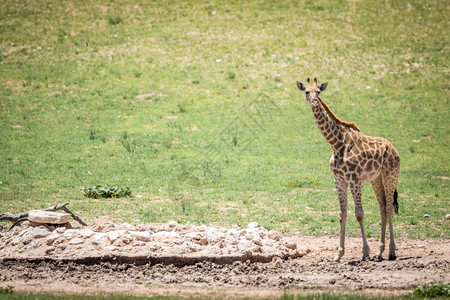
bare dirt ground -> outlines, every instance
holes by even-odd
[[[360,238],[346,238],[346,254],[341,262],[332,262],[338,241],[336,236],[311,237],[294,234],[287,235],[266,230],[257,224],[250,225],[246,228],[233,228],[229,229],[168,223],[147,225],[136,227],[110,224],[93,227],[88,230],[59,231],[60,238],[55,238],[56,230],[46,235],[32,227],[15,229],[10,233],[0,235],[0,286],[13,286],[16,291],[62,293],[84,293],[88,294],[109,293],[144,295],[168,295],[222,297],[232,298],[280,296],[286,291],[290,293],[313,293],[320,292],[374,295],[399,295],[412,293],[414,286],[419,285],[450,282],[450,240],[397,240],[397,261],[360,261],[362,244]],[[378,245],[377,239],[368,239],[374,255]],[[29,237],[34,233],[34,240]]]

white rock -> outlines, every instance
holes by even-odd
[[[46,237],[46,244],[49,245],[50,245],[56,240],[60,237],[60,234],[59,234],[55,232],[52,233],[52,234]]]
[[[41,226],[39,227],[34,227],[29,230],[28,233],[29,234],[34,238],[38,238],[45,237],[51,234],[51,232],[45,227]]]
[[[208,229],[206,225],[202,224],[203,225],[198,226],[198,230],[201,231],[206,231]]]
[[[26,248],[26,250],[38,248],[38,247],[42,244],[38,241],[35,240],[31,242]]]
[[[179,224],[175,221],[173,220],[169,220],[171,221],[167,222],[167,224],[169,227],[173,227],[172,228],[177,226]]]
[[[36,223],[47,224],[63,224],[69,222],[69,220],[70,214],[64,213],[60,213],[48,211],[37,210],[33,210],[29,212],[28,216],[28,220]]]
[[[239,236],[240,234],[240,230],[235,228],[233,228],[228,230],[227,230],[226,234],[229,235],[235,236]]]
[[[66,229],[65,227],[59,227],[54,230],[58,233],[64,233]]]
[[[86,228],[84,229],[83,229],[79,231],[79,235],[84,238],[88,238],[91,237],[94,233],[94,231],[90,229]]]
[[[260,228],[261,227],[259,223],[255,222],[250,222],[247,227],[247,228],[252,229]]]
[[[75,238],[71,240],[67,243],[70,245],[77,245],[82,244],[84,243],[84,239],[80,238]]]
[[[180,235],[176,232],[161,231],[152,235],[153,240],[158,241],[170,240],[174,240],[180,238]]]
[[[446,214],[445,218],[448,219],[450,219],[450,214]]]
[[[107,232],[107,236],[111,242],[112,243],[118,238],[126,231],[122,230],[115,230],[117,231],[113,231]]]
[[[104,238],[106,238],[106,233],[99,232],[101,233],[95,233],[93,237],[95,239],[93,240],[99,241],[103,239]]]
[[[208,243],[215,244],[225,239],[226,234],[217,230],[216,231],[210,232],[207,233],[207,237]]]
[[[429,214],[426,214],[422,217],[427,218],[431,217],[430,216]]]
[[[151,237],[151,233],[147,231],[140,232],[138,231],[129,231],[129,233],[131,236],[139,241],[147,242],[150,241]]]
[[[66,239],[71,239],[78,235],[78,230],[74,229],[69,229],[64,231],[64,237],[68,238]]]

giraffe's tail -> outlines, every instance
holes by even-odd
[[[397,190],[395,190],[394,195],[394,199],[393,204],[395,213],[398,214],[399,209],[399,205],[397,200],[398,198],[398,194]]]

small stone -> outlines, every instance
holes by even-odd
[[[261,227],[259,223],[255,222],[250,222],[247,227],[249,229],[255,229]]]
[[[31,235],[27,233],[28,234],[23,235],[21,238],[21,242],[24,244],[29,244],[33,239],[33,237]]]
[[[172,228],[177,226],[178,224],[176,221],[172,220],[171,220],[166,224],[170,227],[172,227]]]
[[[186,238],[191,241],[200,245],[204,245],[208,244],[208,238],[207,238],[205,233],[203,232],[190,232],[185,234],[185,238]]]
[[[121,230],[117,230],[115,231],[111,231],[107,233],[107,236],[111,242],[112,243],[124,233],[126,231]]]
[[[151,233],[147,231],[142,232],[136,231],[129,231],[129,233],[131,236],[139,241],[147,242],[150,241],[151,237]]]
[[[97,233],[93,236],[94,240],[99,241],[103,239],[104,238],[106,238],[106,233]]]
[[[54,247],[50,247],[52,248],[49,248],[45,250],[45,254],[50,255],[54,252],[55,248]]]
[[[422,217],[427,218],[431,217],[430,216],[429,214],[426,214]]]
[[[157,241],[172,240],[180,238],[180,236],[177,232],[173,232],[161,231],[154,234],[153,235],[153,240]]]
[[[26,250],[34,249],[39,247],[42,244],[38,241],[35,240],[31,242],[26,248]]]
[[[47,224],[63,224],[68,222],[69,220],[70,214],[64,213],[60,213],[48,211],[37,210],[33,210],[29,212],[28,216],[28,220],[36,223]]]
[[[446,214],[445,218],[448,220],[450,220],[450,214]]]
[[[297,245],[295,243],[287,242],[285,245],[286,247],[292,250],[293,250],[297,249]]]
[[[54,230],[58,233],[64,233],[66,229],[65,227],[59,227]]]
[[[94,233],[94,231],[90,229],[86,228],[84,229],[83,229],[79,231],[79,235],[84,238],[88,238],[91,237]]]
[[[131,243],[133,239],[131,235],[127,233],[126,232],[123,236],[122,234],[121,240],[123,244],[127,245]]]
[[[277,233],[270,231],[269,230],[268,237],[271,239],[276,241],[280,241],[281,240],[281,236]]]
[[[68,239],[72,239],[73,238],[78,234],[78,230],[73,229],[69,229],[64,231],[64,237]]]
[[[60,237],[60,236],[61,235],[55,232],[52,233],[52,234],[46,237],[46,244],[49,245],[54,244],[52,243]]]
[[[29,234],[34,238],[38,238],[45,237],[51,234],[51,232],[45,227],[41,226],[39,227],[34,227],[29,230],[28,233]]]
[[[67,243],[70,245],[77,245],[82,244],[84,243],[84,239],[80,238],[75,238],[71,240]]]
[[[260,246],[264,245],[262,243],[262,240],[260,238],[256,237],[254,238],[253,238],[252,242],[256,245]]]

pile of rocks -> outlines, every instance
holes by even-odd
[[[185,262],[190,259],[205,260],[227,263],[240,260],[269,261],[275,257],[288,258],[293,258],[301,256],[298,246],[293,240],[276,232],[267,230],[255,222],[249,223],[246,228],[241,228],[236,225],[230,228],[219,228],[203,225],[198,226],[187,224],[179,224],[173,220],[163,224],[141,224],[134,226],[128,223],[116,224],[110,222],[102,225],[77,229],[68,229],[64,227],[53,228],[46,226],[38,226],[22,228],[15,228],[9,232],[0,233],[0,258],[31,258],[78,259],[86,257],[140,257],[144,256],[154,261],[158,258],[166,258],[165,262],[170,262],[170,258],[183,258]]]

